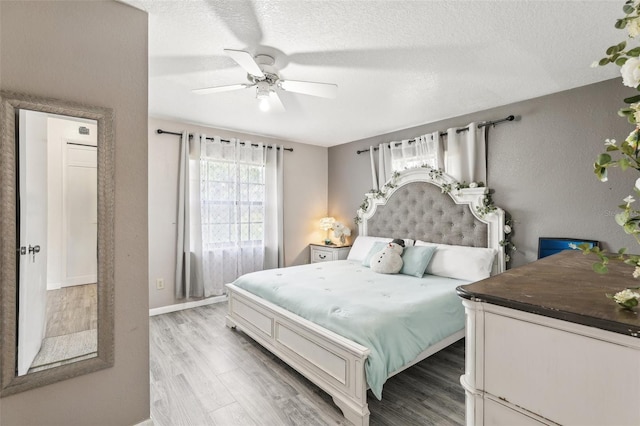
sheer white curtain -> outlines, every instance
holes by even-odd
[[[213,141],[203,140],[200,164],[200,179],[203,269],[205,296],[224,294],[224,284],[231,282],[241,275],[258,270],[283,266],[283,180],[284,148],[275,146],[269,147],[247,141],[243,143],[232,138],[231,143],[224,143],[216,136]]]
[[[478,124],[474,122],[467,125],[468,131],[457,132],[458,128],[451,128],[447,130],[447,144],[446,157],[444,171],[460,182],[487,182],[486,177],[486,144],[485,133],[483,129],[478,127]]]
[[[373,152],[373,147],[370,147],[371,163],[374,189],[379,189],[392,177],[393,172],[411,168],[420,167],[425,164],[437,169],[444,167],[444,150],[439,132],[433,132],[433,133],[421,136],[412,141],[406,140],[380,144],[378,148],[378,169],[376,174],[375,164]]]
[[[391,169],[395,171],[413,168],[420,167],[426,164],[433,168],[442,168],[444,162],[442,145],[440,140],[439,131],[434,133],[420,136],[413,141],[405,140],[399,142],[392,142],[390,151],[391,157]]]
[[[178,225],[176,271],[176,298],[217,296],[224,294],[224,284],[232,282],[240,275],[259,270],[284,266],[283,227],[283,179],[284,149],[280,146],[268,147],[232,139],[230,143],[222,142],[219,137],[207,139],[206,135],[195,135],[190,144],[188,132],[183,132],[180,147],[180,163],[178,181]]]
[[[255,147],[249,143],[243,144],[233,138],[230,143],[222,143],[219,137],[215,137],[213,141],[204,140],[201,146],[200,169],[201,219],[202,234],[203,274],[205,285],[205,296],[220,295],[224,293],[224,284],[231,282],[242,274],[262,269],[263,265],[264,178],[264,156],[262,144]]]
[[[378,166],[376,171],[374,148],[370,146],[370,153],[373,188],[378,190],[390,179],[395,171],[418,167],[426,164],[435,169],[441,169],[460,182],[482,182],[486,184],[486,138],[484,130],[478,127],[478,123],[470,123],[465,130],[458,133],[458,128],[447,129],[446,143],[441,137],[439,132],[423,135],[412,141],[406,140],[380,144],[378,148]]]

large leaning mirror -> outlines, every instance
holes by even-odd
[[[0,92],[0,310],[2,339],[0,396],[4,396],[112,366],[114,354],[113,310],[114,294],[113,270],[114,254],[114,163],[113,110],[9,92]]]

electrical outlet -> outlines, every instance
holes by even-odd
[[[161,290],[164,289],[165,285],[164,284],[164,279],[162,278],[158,278],[156,281],[156,288],[157,290]]]

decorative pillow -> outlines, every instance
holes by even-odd
[[[403,240],[397,239],[389,243],[379,252],[374,254],[370,262],[370,267],[373,272],[384,274],[398,274],[403,265],[402,255],[404,248],[404,244]]]
[[[403,262],[403,266],[399,272],[400,274],[411,275],[420,278],[424,275],[426,269],[433,255],[436,250],[436,246],[413,246],[405,248],[402,256]]]
[[[469,281],[478,281],[489,277],[497,251],[493,248],[473,247],[430,243],[417,240],[415,246],[435,246],[436,249],[426,270],[427,274],[435,275]]]
[[[351,260],[363,262],[375,242],[380,242],[387,243],[392,241],[392,238],[379,237],[365,236],[358,236],[354,241],[348,256],[346,260]],[[415,240],[409,239],[403,239],[405,243],[405,247],[413,246]]]
[[[370,262],[372,257],[377,253],[378,253],[384,249],[384,248],[388,243],[380,241],[375,241],[377,242],[374,242],[368,254],[367,254],[362,262],[362,266],[370,267]]]

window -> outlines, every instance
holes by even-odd
[[[201,172],[201,211],[203,246],[203,250],[235,246],[262,246],[264,225],[265,183],[265,174],[264,165],[260,163],[221,159],[202,158],[200,162]]]
[[[391,165],[393,171],[399,171],[407,169],[420,167],[426,164],[435,169],[441,168],[441,157],[444,153],[444,148],[440,145],[439,136],[429,135],[425,135],[418,138],[412,143],[406,140],[401,143],[391,143],[390,151]]]

